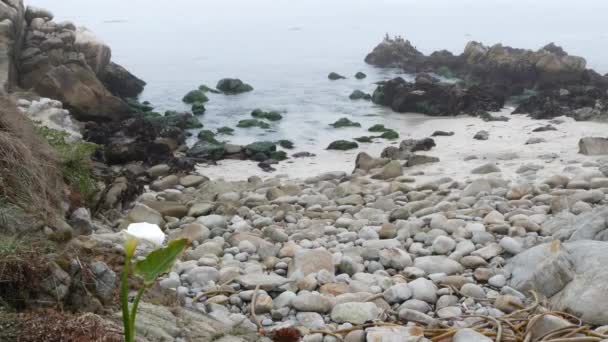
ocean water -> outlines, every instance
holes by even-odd
[[[59,20],[69,20],[89,28],[112,47],[114,61],[126,67],[148,83],[140,99],[150,101],[160,109],[189,109],[181,101],[182,95],[202,84],[213,86],[223,77],[238,77],[255,87],[253,92],[235,96],[212,95],[201,121],[207,130],[225,126],[235,127],[239,120],[249,118],[253,108],[285,112],[283,121],[273,123],[270,130],[255,128],[237,130],[233,137],[224,137],[234,143],[247,143],[257,140],[292,139],[299,150],[318,150],[333,140],[367,135],[366,127],[380,122],[414,137],[419,127],[432,125],[433,119],[420,115],[398,114],[364,101],[350,101],[347,96],[356,88],[372,93],[376,82],[398,75],[400,71],[376,69],[363,63],[364,56],[387,34],[404,36],[425,53],[444,48],[460,54],[467,41],[476,40],[486,44],[501,43],[512,46],[536,49],[552,41],[561,45],[570,53],[586,57],[589,66],[601,72],[608,72],[608,30],[603,19],[608,10],[608,2],[596,0],[563,1],[557,0],[427,0],[176,0],[172,1],[110,0],[29,0],[30,4],[51,9]],[[328,125],[343,116],[362,123],[362,128],[333,129]],[[332,71],[348,76],[346,80],[328,81],[327,74]],[[353,76],[359,70],[369,75],[365,80],[356,80]]]

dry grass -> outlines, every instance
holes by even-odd
[[[14,206],[29,214],[45,220],[52,219],[56,213],[61,212],[61,199],[63,195],[63,182],[56,155],[47,142],[36,134],[32,122],[22,114],[18,110],[14,103],[6,97],[0,97],[0,201]],[[20,230],[15,227],[4,227],[13,230]]]
[[[32,233],[20,238],[14,235],[8,235],[0,234],[0,306],[4,305],[3,304],[18,310],[26,308],[29,302],[37,297],[40,291],[39,286],[45,277],[49,277],[49,264],[45,254],[53,251],[53,245],[48,240],[40,238],[34,237]]]
[[[70,314],[51,309],[47,309],[18,314],[16,320],[17,332],[16,341],[23,342],[123,342],[122,328],[113,322],[91,313],[79,314]]]

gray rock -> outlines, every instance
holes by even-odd
[[[539,137],[530,137],[525,143],[526,145],[537,144],[546,142],[546,139]]]
[[[327,313],[332,309],[333,305],[332,301],[328,298],[324,296],[318,294],[310,293],[301,293],[291,300],[292,307],[299,311],[311,312],[322,313]]]
[[[586,155],[603,155],[608,154],[608,138],[598,137],[584,137],[579,140],[579,153]]]
[[[368,171],[372,169],[382,167],[388,163],[390,159],[380,158],[374,158],[365,152],[360,152],[357,156],[355,163],[355,168],[363,170]]]
[[[322,248],[312,250],[303,250],[297,251],[293,259],[293,266],[289,274],[295,273],[304,276],[308,275],[312,273],[317,273],[321,270],[325,270],[332,274],[335,274],[335,268],[331,254],[326,250]]]
[[[463,267],[457,262],[445,256],[425,256],[423,257],[419,257],[414,260],[414,266],[423,270],[428,274],[437,273],[444,273],[448,275],[462,273]]]
[[[530,340],[535,340],[545,335],[550,332],[567,327],[572,325],[571,323],[559,317],[552,315],[543,315],[540,319],[536,320],[534,324],[529,327],[532,339]]]
[[[486,131],[485,130],[481,130],[476,133],[473,138],[477,140],[488,140],[489,138],[489,133]]]
[[[388,249],[384,249],[379,252],[380,263],[385,267],[392,268],[397,270],[401,270],[407,267],[412,265],[412,259],[408,253],[398,248],[390,248]]]
[[[161,214],[157,211],[145,205],[140,203],[136,203],[127,216],[127,218],[130,222],[135,223],[144,222],[157,225],[162,228],[166,224]]]
[[[315,312],[300,312],[295,315],[298,323],[307,328],[313,330],[320,330],[324,328],[325,324],[323,317],[319,314]]]
[[[477,179],[479,180],[474,180],[473,182],[466,186],[462,193],[462,196],[465,197],[472,196],[476,196],[481,193],[484,192],[490,193],[492,191],[492,187],[489,181],[484,179]]]
[[[289,280],[276,274],[251,273],[242,276],[237,279],[238,283],[242,286],[247,289],[254,289],[260,284],[260,289],[268,291],[277,290],[281,286],[289,282]]]
[[[207,215],[208,215],[214,210],[215,206],[214,204],[210,203],[194,203],[189,209],[187,216],[196,217]]]
[[[492,339],[472,329],[468,328],[464,328],[457,331],[453,337],[451,342],[492,342]]]
[[[155,191],[161,191],[172,188],[179,184],[179,178],[175,175],[170,175],[153,182],[150,186],[150,190],[151,189]]]
[[[383,167],[381,172],[378,174],[373,176],[373,178],[378,179],[386,180],[388,179],[392,179],[403,175],[403,169],[401,164],[399,161],[393,160],[388,163]]]
[[[148,169],[147,172],[150,177],[155,178],[168,175],[171,169],[169,165],[165,164],[158,164]]]
[[[206,216],[201,216],[197,218],[197,221],[210,229],[218,228],[222,229],[227,227],[227,223],[225,217],[220,215],[208,215]]]
[[[438,236],[433,242],[432,247],[433,251],[437,254],[444,255],[449,254],[456,247],[456,243],[452,238],[445,236]]]
[[[501,172],[501,170],[493,163],[487,163],[471,170],[472,175],[473,174],[486,174],[490,173]]]
[[[373,302],[360,303],[358,302],[349,302],[345,303],[337,304],[333,309],[331,313],[331,318],[334,322],[341,323],[362,324],[368,321],[371,321],[379,318],[381,311]]]
[[[440,309],[451,306],[454,306],[458,304],[459,299],[457,296],[451,295],[444,295],[440,297],[439,298],[436,303],[436,309]]]
[[[490,243],[490,244],[486,246],[471,253],[471,255],[481,257],[486,260],[489,260],[501,254],[503,251],[502,247],[501,247],[496,243]]]
[[[419,165],[427,164],[432,163],[436,163],[440,161],[440,159],[439,158],[425,155],[420,155],[416,154],[409,157],[408,158],[406,163],[405,164],[406,167],[413,167]]]
[[[465,296],[471,297],[475,299],[479,298],[480,299],[485,299],[486,295],[483,289],[483,288],[478,285],[470,283],[466,283],[468,284],[465,284],[461,287],[460,292]]]
[[[209,179],[207,178],[202,176],[196,175],[188,175],[181,178],[180,178],[179,182],[182,186],[187,187],[195,187],[203,183]]]
[[[437,299],[437,288],[435,284],[431,281],[425,278],[418,278],[408,284],[409,287],[412,293],[412,298],[424,301],[428,303],[434,304]]]
[[[362,341],[387,342],[427,342],[428,340],[424,338],[422,328],[415,326],[406,326],[402,327],[398,326],[386,326],[382,327],[372,327],[365,330],[366,338]]]
[[[383,296],[386,301],[391,304],[396,303],[401,303],[407,300],[412,297],[412,292],[409,286],[405,283],[400,283],[402,284],[397,284],[390,287],[384,291]]]
[[[95,292],[100,299],[105,302],[109,302],[113,296],[113,292],[116,287],[116,280],[117,278],[115,272],[107,266],[108,265],[101,261],[96,261],[91,264],[90,269],[94,276],[95,286]]]
[[[492,286],[500,288],[505,286],[506,284],[506,278],[504,275],[500,274],[492,276],[488,281],[488,285],[489,284]]]
[[[405,308],[417,311],[424,313],[432,311],[431,310],[431,306],[426,302],[421,300],[415,299],[410,299],[406,301],[399,307],[399,309],[403,309]]]
[[[510,285],[521,291],[535,290],[549,298],[552,305],[555,309],[576,312],[579,317],[589,323],[599,325],[608,324],[608,313],[605,309],[608,297],[608,272],[605,266],[608,261],[608,243],[596,241],[578,241],[561,244],[557,241],[547,244],[539,245],[519,254],[510,260],[504,269],[511,274]]]
[[[503,249],[507,252],[511,254],[515,255],[519,253],[523,250],[522,246],[518,241],[511,237],[505,236],[500,240],[499,245]]]
[[[213,267],[203,266],[200,266],[193,268],[186,273],[185,278],[191,285],[195,287],[197,286],[201,287],[207,285],[210,281],[217,282],[219,279],[220,274],[218,270]]]
[[[405,308],[404,308],[399,311],[399,318],[404,321],[408,322],[410,321],[415,322],[419,322],[427,325],[431,325],[435,323],[435,319],[423,313],[418,311]]]
[[[440,318],[452,318],[461,316],[463,312],[462,311],[459,307],[455,306],[450,306],[439,309],[437,312],[437,316]]]

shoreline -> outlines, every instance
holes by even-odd
[[[197,165],[196,172],[212,179],[223,179],[229,181],[245,180],[252,175],[264,178],[275,177],[294,179],[303,179],[326,172],[339,171],[351,173],[355,167],[355,159],[358,153],[365,152],[377,158],[385,147],[398,145],[401,140],[411,138],[418,139],[429,137],[435,130],[454,131],[454,136],[434,137],[437,146],[423,154],[439,158],[440,162],[421,165],[405,169],[406,174],[415,175],[417,182],[424,182],[445,176],[465,180],[470,179],[470,170],[484,163],[496,162],[504,175],[511,179],[518,178],[517,169],[524,164],[539,164],[544,167],[537,172],[546,177],[562,172],[561,168],[573,162],[580,164],[594,161],[597,157],[578,154],[578,142],[580,138],[591,136],[603,136],[608,129],[608,123],[586,121],[582,122],[565,117],[558,117],[563,123],[553,125],[558,131],[532,132],[535,128],[550,124],[553,120],[544,120],[532,119],[520,114],[509,115],[513,108],[506,108],[496,115],[505,115],[511,119],[506,122],[486,122],[476,117],[464,116],[445,118],[428,117],[428,124],[421,124],[414,133],[409,129],[390,127],[399,131],[401,138],[392,142],[382,140],[368,144],[360,144],[358,149],[347,151],[329,151],[322,148],[306,150],[317,155],[310,158],[292,158],[273,166],[278,170],[268,173],[257,167],[257,162],[242,160],[221,160],[215,165]],[[488,141],[473,140],[473,137],[478,130],[486,130],[491,133]],[[531,137],[544,138],[546,142],[528,145],[524,143]],[[554,153],[559,157],[542,160],[539,156]],[[467,156],[476,156],[477,159],[465,161]],[[289,153],[301,152],[296,150]]]

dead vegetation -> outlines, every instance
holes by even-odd
[[[40,290],[39,285],[49,272],[49,264],[45,254],[52,251],[52,247],[47,241],[40,239],[35,239],[30,236],[21,239],[16,236],[0,234],[0,306],[3,306],[19,310],[24,309],[30,301],[36,298]]]
[[[18,334],[15,341],[24,342],[123,342],[122,328],[114,322],[110,321],[92,313],[76,314],[65,313],[52,309],[47,309],[27,312],[17,315],[15,324],[17,328]]]
[[[56,155],[47,142],[36,134],[34,127],[30,120],[21,114],[13,102],[5,97],[0,97],[0,227],[14,231],[22,230],[23,228],[12,226],[21,224],[21,216],[31,216],[39,219],[48,220],[52,219],[56,214],[61,212],[61,199],[63,195],[63,182]],[[15,215],[20,219],[14,219]]]

